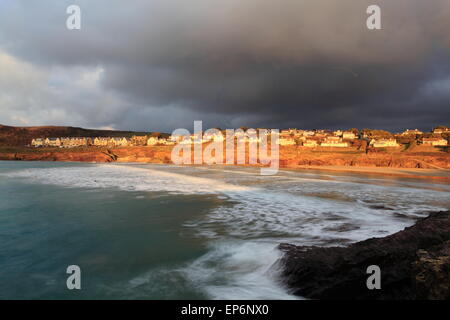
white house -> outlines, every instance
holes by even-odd
[[[296,143],[294,139],[292,138],[279,138],[277,142],[279,145],[284,146],[295,145]]]
[[[348,143],[341,140],[343,138],[330,136],[325,139],[324,140],[320,145],[322,147],[348,147]]]
[[[348,140],[353,140],[357,138],[356,134],[350,131],[345,131],[347,132],[343,132],[342,137],[343,139]]]
[[[377,139],[372,139],[370,143],[370,145],[374,147],[374,148],[393,147],[398,147],[400,146],[396,140],[397,139],[383,139],[375,140]]]
[[[446,139],[440,138],[424,138],[422,139],[422,143],[423,145],[436,146],[434,147],[441,146],[446,146],[448,145],[448,141]]]
[[[40,138],[35,138],[37,139],[32,139],[31,144],[31,146],[36,147],[42,147],[44,144],[44,139]]]
[[[59,138],[46,138],[44,142],[45,147],[46,146],[53,147],[61,147],[61,139]]]

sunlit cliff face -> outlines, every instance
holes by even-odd
[[[35,3],[7,0],[0,3],[0,122],[15,125],[57,124],[124,129],[170,131],[174,128],[190,126],[194,120],[203,120],[207,127],[233,128],[243,125],[254,127],[327,127],[331,128],[372,127],[394,130],[407,127],[427,129],[449,118],[450,86],[449,74],[450,52],[450,3],[445,0],[400,0],[396,1],[272,0],[225,1],[197,0],[135,1],[126,4],[122,1],[40,1]],[[81,7],[82,30],[66,30],[67,6],[75,3]],[[368,30],[366,26],[367,8],[372,3],[381,7],[382,30]]]

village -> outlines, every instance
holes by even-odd
[[[445,147],[449,146],[450,128],[445,126],[437,126],[429,132],[423,132],[417,129],[408,129],[403,132],[394,134],[387,131],[367,129],[360,130],[352,129],[345,131],[339,130],[333,131],[321,129],[315,130],[287,129],[280,131],[276,142],[281,146],[298,146],[308,148],[329,148],[370,147],[375,149],[408,147],[415,146]],[[155,134],[126,137],[44,137],[32,139],[30,147],[42,147],[72,148],[81,147],[122,147],[145,146],[172,146],[176,144],[202,144],[210,142],[220,142],[226,139],[225,131],[215,130],[216,131],[197,134],[193,134],[189,136]],[[243,129],[234,131],[234,136],[238,143],[253,143],[261,142],[262,137],[248,134]],[[259,132],[268,135],[270,130],[260,128]]]

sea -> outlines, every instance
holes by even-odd
[[[374,237],[382,237],[404,229],[431,211],[450,210],[450,185],[429,180],[318,171],[280,170],[276,176],[261,176],[259,168],[216,166],[180,166],[136,163],[118,164],[0,161],[0,299],[303,299],[294,295],[283,285],[277,260],[283,255],[277,248],[281,242],[309,246],[341,246]],[[67,285],[68,267],[74,265],[80,268],[80,290],[70,290]]]

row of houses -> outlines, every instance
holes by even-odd
[[[367,138],[367,130],[369,131],[371,130],[365,129],[360,131],[356,129],[346,131],[338,130],[334,131],[326,130],[307,130],[291,129],[281,130],[281,135],[288,135],[297,137],[304,136],[318,136],[323,135],[328,136],[332,135],[336,136],[341,137],[345,140],[346,139]],[[426,133],[417,129],[408,129],[400,133],[395,134],[393,135],[406,136],[413,136],[422,135],[426,134]],[[450,134],[450,128],[445,126],[439,126],[432,129],[431,132],[435,135]]]
[[[36,138],[31,141],[31,146],[36,147],[52,147],[69,148],[87,146],[112,147],[141,146],[172,145],[177,143],[184,144],[201,144],[213,141],[216,142],[220,142],[225,140],[225,136],[218,132],[213,133],[197,134],[193,134],[189,136],[177,135],[173,135],[166,138],[159,136],[134,136],[130,138],[122,137],[97,137],[93,138],[89,137],[69,137],[47,138]],[[239,131],[234,135],[238,141],[247,143],[252,142],[259,142],[262,140],[258,137],[248,137],[243,131]]]
[[[281,130],[280,135],[282,137],[291,137],[295,138],[308,137],[320,137],[324,138],[330,136],[339,137],[345,140],[352,140],[358,138],[358,135],[351,131],[344,131],[338,130],[334,131],[322,130],[307,130],[291,129]]]
[[[431,133],[438,135],[448,133],[450,133],[450,128],[449,128],[445,126],[439,126],[437,127],[432,129]],[[424,133],[424,132],[417,129],[408,129],[401,133],[402,137],[403,136],[420,135],[423,135]]]
[[[299,139],[298,143],[293,139],[280,139],[280,145],[293,145],[297,144],[301,145],[305,147],[347,147],[351,146],[351,142],[338,137],[329,136],[322,140],[313,138]],[[368,142],[370,146],[376,148],[388,148],[399,147],[402,145],[394,138],[381,138],[379,139],[372,139]],[[425,146],[442,147],[448,146],[448,140],[441,138],[424,138],[420,140],[420,144]]]
[[[124,137],[97,137],[93,138],[89,137],[68,137],[46,138],[40,138],[32,139],[31,146],[36,147],[53,147],[68,148],[92,146],[105,147],[120,147],[135,146],[158,145],[156,144],[165,145],[170,145],[175,143],[164,138],[143,136],[134,136],[130,138]]]
[[[181,139],[173,138],[166,139],[157,137],[151,137],[144,139],[140,137],[132,139],[121,137],[102,137],[90,138],[80,137],[44,138],[32,139],[31,146],[36,147],[52,147],[69,148],[87,146],[110,147],[144,146],[167,145],[174,145],[175,143],[184,144],[201,144],[212,141],[225,141],[223,136],[219,136],[209,139],[194,137]],[[301,137],[297,139],[290,137],[280,137],[277,142],[280,146],[286,146],[301,145],[305,147],[347,147],[351,146],[351,142],[347,139],[337,136],[328,136],[322,139],[314,136],[308,137]],[[402,145],[394,138],[389,139],[371,139],[369,145],[375,148],[398,147]],[[448,146],[448,141],[443,138],[422,138],[420,142],[424,145],[436,147],[444,146]],[[245,137],[237,138],[239,143],[257,143],[262,141],[257,137]]]
[[[399,147],[403,144],[395,137],[380,137],[370,138],[365,135],[358,136],[356,133],[340,132],[326,133],[318,132],[311,134],[304,135],[292,134],[292,131],[290,132],[285,131],[281,133],[278,143],[282,146],[299,145],[306,147],[349,147],[357,140],[366,140],[372,148],[388,148]],[[434,137],[423,137],[416,140],[416,143],[424,146],[443,147],[448,146],[448,140],[442,137],[436,136]]]
[[[433,136],[429,137],[417,129],[413,130],[409,129],[400,134],[393,135],[386,131],[378,130],[364,130],[360,131],[355,129],[347,131],[338,130],[334,131],[324,130],[307,130],[291,129],[281,130],[278,139],[276,143],[282,146],[289,146],[298,145],[306,147],[347,147],[351,146],[358,140],[365,140],[374,148],[398,147],[405,143],[403,140],[412,137],[419,144],[427,145],[437,147],[448,146],[448,140],[443,137],[445,133],[450,134],[450,129],[441,125],[433,130]],[[173,135],[166,138],[160,136],[132,136],[131,138],[123,137],[72,137],[50,138],[38,138],[32,140],[31,145],[35,147],[54,147],[69,148],[85,146],[114,147],[140,146],[173,145],[177,143],[182,144],[201,144],[213,141],[216,142],[223,142],[227,136],[217,129],[216,131],[192,134],[188,136],[178,135]],[[259,129],[260,136],[249,135],[242,130],[238,130],[234,132],[235,138],[238,143],[256,143],[261,142],[261,133],[264,135],[270,134],[268,129],[263,130]]]
[[[96,146],[121,146],[129,144],[129,139],[125,138],[114,138],[98,137],[94,138],[86,137],[60,137],[56,138],[52,137],[53,138],[36,138],[31,141],[31,146],[36,147],[52,147],[69,148],[87,146],[95,145]]]
[[[320,139],[316,137],[303,137],[298,138],[286,137],[280,137],[278,140],[278,144],[282,146],[286,146],[299,145],[306,147],[315,147],[319,146],[326,147],[349,147],[350,143],[344,140],[340,137],[330,136]]]
[[[354,132],[350,131],[343,131],[339,130],[335,131],[321,130],[304,130],[294,129],[289,129],[283,130],[280,132],[280,136],[278,140],[278,144],[282,146],[299,145],[306,147],[315,147],[319,146],[326,147],[347,147],[351,145],[351,141],[360,138]]]

